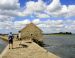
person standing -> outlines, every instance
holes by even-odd
[[[20,30],[18,34],[19,40],[21,40],[21,32]]]
[[[11,45],[13,50],[13,40],[14,36],[13,35],[11,31],[8,35],[9,46],[9,50]]]
[[[19,35],[17,33],[17,38],[15,39],[19,40]]]
[[[21,31],[19,31],[18,36],[20,41],[19,46],[20,46],[22,41],[21,36]]]

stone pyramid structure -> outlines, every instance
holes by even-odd
[[[42,30],[34,24],[32,23],[31,23],[29,24],[21,30],[21,38],[26,40],[33,39],[42,40],[42,35],[43,37]]]

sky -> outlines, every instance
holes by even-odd
[[[51,33],[66,32],[70,32],[75,33],[75,0],[0,0],[0,33],[7,33],[11,32],[16,33],[23,28],[28,24],[31,22],[32,22],[41,29],[42,29],[44,33]]]

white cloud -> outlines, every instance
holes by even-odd
[[[61,5],[59,0],[53,0],[53,2],[47,6],[47,11],[52,12],[53,12],[57,11],[61,9]]]
[[[63,23],[63,20],[51,20],[51,24],[59,25]]]
[[[30,20],[26,19],[22,21],[15,21],[14,24],[15,27],[13,28],[20,29],[21,29],[27,25],[25,24],[29,24],[30,22]]]
[[[41,13],[35,13],[36,17],[39,18],[49,18],[51,17],[47,14]]]
[[[15,26],[12,25],[15,24],[11,21],[3,21],[5,22],[0,22],[0,29],[11,29]]]
[[[68,7],[69,11],[74,11],[75,9],[75,5],[69,5]]]
[[[37,19],[34,20],[39,23],[38,24],[37,26],[43,30],[45,32],[49,32],[47,33],[54,32],[64,32],[69,31],[73,32],[73,30],[75,30],[74,26],[75,28],[75,20],[49,20],[49,19],[45,21],[41,21],[40,19],[35,20]]]
[[[40,11],[44,10],[45,6],[43,1],[41,0],[40,0],[37,2],[31,1],[27,2],[26,7],[26,9],[33,11]]]
[[[40,24],[41,23],[40,19],[34,19],[32,22],[35,24]]]
[[[16,15],[17,16],[26,16],[30,15],[32,16],[35,15],[33,16],[38,17],[32,21],[32,22],[42,29],[43,31],[48,32],[56,32],[54,31],[59,32],[60,30],[63,31],[70,31],[75,30],[75,20],[70,20],[66,18],[68,20],[60,20],[62,19],[56,20],[51,20],[49,19],[45,21],[43,21],[39,18],[43,18],[58,17],[63,17],[61,16],[66,17],[70,17],[75,16],[75,5],[71,5],[67,6],[65,5],[61,5],[60,0],[53,0],[51,4],[47,5],[41,0],[38,0],[38,2],[30,1],[27,2],[24,10],[22,11],[20,11],[21,7],[20,9],[20,3],[18,1],[20,0],[0,0],[0,29],[12,29],[10,28],[15,29],[20,29],[24,27],[25,26],[27,26],[25,25],[31,22],[29,21],[31,20],[27,19],[21,21],[17,21],[13,22],[13,21]]]
[[[37,24],[38,27],[43,27],[50,28],[54,27],[52,28],[56,27],[54,28],[60,28],[64,26],[63,24],[63,20],[49,20],[49,19],[45,21],[41,21],[40,19],[37,19],[33,20],[33,23]]]
[[[75,10],[74,12],[75,8],[75,5],[71,5],[67,6],[65,5],[61,5],[60,1],[58,0],[52,0],[55,2],[53,2],[49,5],[47,7],[47,11],[45,11],[46,13],[54,17],[54,16],[57,17],[61,17],[59,16],[64,17],[70,17],[75,16]],[[57,1],[57,2],[56,3],[56,1]]]
[[[5,9],[8,10],[12,10],[10,9],[14,10],[19,8],[20,4],[19,5],[18,0],[0,0],[0,9],[5,10]]]
[[[75,19],[74,21],[72,20],[64,20],[66,21],[62,20],[49,20],[49,19],[45,21],[43,21],[40,19],[34,19],[32,22],[37,25],[37,26],[43,30],[43,32],[48,33],[55,32],[59,32],[64,31],[62,32],[71,31],[75,30]],[[0,22],[0,29],[12,29],[10,28],[20,30],[21,29],[26,26],[26,25],[30,23],[30,20],[26,19],[25,20],[12,22],[10,21]],[[69,25],[68,26],[68,24],[69,24]]]
[[[20,0],[0,0],[0,20],[4,20],[2,21],[6,20],[5,21],[8,19],[16,16],[20,16],[18,13],[20,12],[19,7],[20,9],[20,3],[18,1]],[[1,19],[1,17],[2,17],[2,18]],[[11,20],[12,19],[10,19],[10,20]]]
[[[0,14],[2,15],[14,17],[16,16],[20,16],[18,13],[20,12],[17,10],[0,10]]]
[[[69,5],[68,8],[69,13],[68,11],[68,17],[75,16],[75,5]]]
[[[41,28],[43,27],[47,28],[51,26],[47,24],[38,24],[37,26]]]
[[[27,16],[32,14],[33,13],[38,12],[36,13],[43,11],[44,11],[44,10],[46,7],[45,3],[41,0],[38,0],[38,2],[30,1],[26,3],[25,9],[22,13],[21,12],[22,16]]]
[[[75,8],[75,5],[71,5],[67,6],[65,5],[61,5],[60,0],[53,0],[52,3],[51,3],[48,5],[45,4],[42,0],[38,0],[38,2],[30,1],[26,3],[25,9],[23,13],[21,13],[22,16],[26,16],[34,14],[36,17],[41,18],[50,18],[51,16],[54,17],[61,17],[59,16],[63,17],[62,16],[64,17],[75,16],[75,10],[74,12]],[[40,16],[40,14],[41,14],[41,15]]]
[[[13,24],[15,23],[13,22],[15,18],[15,16],[20,16],[18,15],[19,11],[20,5],[18,1],[20,0],[0,0],[0,29],[9,29],[14,28]]]
[[[7,16],[3,15],[0,15],[0,22],[9,21],[13,21],[14,19],[14,17]]]

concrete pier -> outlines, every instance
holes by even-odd
[[[19,46],[20,41],[14,41],[14,49],[10,49],[6,48],[6,50],[7,52],[2,55],[1,58],[61,58],[58,56],[54,55],[54,54],[49,52],[35,43],[33,41],[32,43],[24,42],[24,45],[27,45],[25,47]]]

